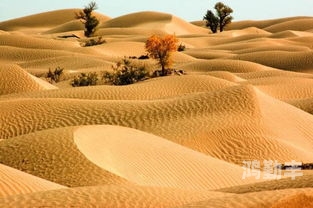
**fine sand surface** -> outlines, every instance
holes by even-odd
[[[263,160],[272,160],[282,164],[293,161],[313,164],[313,17],[294,17],[260,21],[242,21],[232,23],[223,33],[211,34],[202,21],[190,23],[173,15],[150,11],[127,14],[120,17],[111,18],[103,14],[95,13],[100,22],[95,36],[104,38],[105,44],[83,48],[85,41],[82,23],[74,18],[79,9],[68,9],[36,14],[0,23],[0,207],[171,207],[175,208],[192,207],[313,207],[313,171],[302,169],[303,176],[293,180],[282,171],[280,180],[264,180]],[[70,83],[73,78],[81,73],[112,71],[112,66],[123,58],[146,55],[145,42],[153,34],[176,34],[180,44],[187,46],[185,51],[173,53],[174,68],[185,71],[185,75],[175,75],[150,79],[132,85],[122,86],[103,85],[73,88]],[[253,176],[244,178],[243,161],[261,161],[260,180]],[[65,72],[58,84],[44,77],[48,69],[63,68]],[[131,59],[136,66],[145,66],[149,72],[158,69],[156,61]]]

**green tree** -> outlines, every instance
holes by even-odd
[[[93,11],[97,9],[97,5],[96,2],[92,1],[93,2],[90,2],[88,6],[86,6],[83,10],[76,14],[76,18],[81,20],[84,24],[85,25],[85,29],[84,33],[86,37],[90,37],[91,36],[95,33],[96,29],[96,28],[99,24],[99,20],[94,16],[92,15]]]
[[[216,33],[219,27],[220,32],[223,32],[225,27],[231,22],[233,18],[230,14],[234,12],[233,11],[230,7],[226,5],[221,2],[219,2],[215,4],[216,15],[214,12],[210,10],[209,9],[203,19],[206,20],[206,26],[210,28],[213,33]]]
[[[221,2],[218,2],[215,6],[216,11],[219,18],[219,24],[220,32],[223,32],[224,28],[227,24],[231,23],[231,22],[233,18],[231,15],[232,12],[233,14],[233,9],[226,5]]]
[[[210,28],[213,33],[216,33],[218,29],[219,23],[219,18],[210,10],[209,9],[204,17],[204,20],[206,20],[206,26]]]

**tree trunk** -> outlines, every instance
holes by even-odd
[[[166,70],[165,72],[165,67],[163,63],[162,66],[162,76],[163,76],[167,75],[165,74]]]

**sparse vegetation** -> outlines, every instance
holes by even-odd
[[[230,24],[233,18],[231,15],[232,12],[233,14],[233,9],[226,5],[221,2],[219,2],[215,4],[216,15],[214,12],[210,10],[209,9],[204,17],[204,20],[206,20],[206,26],[210,28],[213,33],[216,33],[219,27],[220,32],[223,32],[225,27],[229,24]]]
[[[145,46],[148,53],[150,57],[151,57],[158,60],[158,62],[162,69],[161,70],[161,74],[159,75],[163,76],[167,75],[167,69],[169,69],[172,63],[171,57],[171,53],[175,51],[177,51],[177,44],[178,40],[175,35],[168,35],[162,36],[152,35],[147,41]]]
[[[46,77],[49,81],[51,83],[55,83],[59,82],[62,75],[63,75],[63,71],[64,69],[58,66],[59,67],[57,67],[52,71],[49,67],[49,70],[46,75]]]
[[[182,43],[180,43],[179,47],[178,45],[177,51],[181,52],[186,50],[186,46]]]
[[[90,2],[88,6],[86,6],[83,10],[76,14],[76,18],[81,20],[85,27],[85,29],[84,33],[86,37],[90,37],[91,36],[95,33],[96,29],[99,24],[99,20],[94,16],[93,15],[93,11],[97,9],[97,5],[96,2],[92,1],[93,2]]]
[[[106,43],[106,39],[105,41],[101,35],[100,37],[99,37],[96,39],[93,38],[91,39],[86,40],[86,41],[83,46],[86,47],[94,46],[96,45],[100,45],[104,43]]]
[[[81,73],[79,76],[75,77],[71,84],[72,84],[73,87],[91,86],[97,85],[98,79],[98,74],[94,72],[90,73]]]
[[[119,62],[114,66],[112,66],[113,70],[113,73],[107,72],[104,73],[103,78],[104,79],[106,83],[110,83],[114,85],[126,85],[135,83],[139,81],[143,80],[148,77],[149,73],[146,70],[144,66],[138,67],[132,64],[128,59],[124,58],[123,60]]]

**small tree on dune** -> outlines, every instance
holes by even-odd
[[[99,20],[94,16],[92,15],[93,11],[97,9],[97,5],[96,2],[92,1],[93,2],[90,2],[88,6],[86,6],[83,10],[76,14],[76,18],[81,20],[84,24],[85,25],[85,29],[84,33],[86,37],[89,37],[93,35],[96,30],[96,28],[99,24]]]
[[[150,57],[151,57],[158,60],[158,62],[162,69],[161,74],[163,76],[167,75],[167,73],[166,69],[167,69],[171,66],[172,62],[171,57],[172,52],[177,51],[177,46],[178,40],[175,35],[168,35],[162,36],[152,35],[146,42],[146,43],[145,47]]]
[[[216,33],[218,29],[219,22],[219,18],[216,16],[215,15],[211,10],[208,10],[205,16],[204,15],[204,20],[206,20],[206,26],[210,28],[213,33]]]
[[[215,6],[216,14],[215,14],[210,10],[209,9],[204,17],[204,20],[206,20],[206,26],[210,28],[213,33],[216,33],[219,26],[220,32],[223,32],[226,25],[227,26],[231,22],[233,18],[230,14],[234,12],[233,11],[230,7],[226,5],[221,2],[217,2]]]

